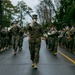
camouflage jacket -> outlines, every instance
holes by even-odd
[[[24,29],[22,27],[19,31],[19,35],[21,38],[24,34]]]
[[[37,38],[41,38],[42,34],[43,36],[43,31],[41,25],[40,25],[37,23],[36,22],[33,26],[29,26],[28,25],[27,30],[29,33],[29,39],[32,40],[36,40]]]
[[[13,37],[14,36],[18,36],[19,34],[19,30],[21,29],[17,26],[15,27],[13,27],[10,31]]]

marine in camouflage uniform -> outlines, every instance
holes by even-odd
[[[68,25],[66,28],[65,39],[66,37],[66,44],[65,45],[68,50],[69,50],[70,46],[70,38],[71,40],[70,33],[70,29]]]
[[[22,27],[19,31],[19,43],[18,41],[19,51],[23,50],[22,49],[23,42],[24,34],[24,29]]]
[[[48,41],[50,41],[50,37],[49,37],[48,33],[50,33],[50,28],[48,26],[46,31],[48,32],[44,33],[47,35],[45,35],[46,37],[46,41],[45,39],[46,43],[46,48],[48,48],[49,50],[50,46],[50,42]]]
[[[65,44],[65,33],[66,31],[64,27],[63,29],[59,31],[59,35],[60,33],[59,38],[59,46],[63,47]]]
[[[17,51],[19,39],[19,32],[20,28],[16,25],[18,24],[14,24],[11,29],[10,31],[12,34],[12,45],[14,50],[14,54],[15,56]]]
[[[2,29],[2,52],[5,48],[6,44],[5,40],[6,42],[6,32],[4,26]]]
[[[39,63],[39,54],[41,43],[41,37],[43,32],[42,31],[41,24],[40,26],[37,22],[37,15],[33,15],[32,20],[33,18],[33,23],[32,24],[27,26],[27,30],[29,31],[29,46],[30,54],[32,62],[32,66],[35,68],[37,68],[37,64]]]
[[[5,49],[8,49],[9,39],[8,33],[8,29],[6,29],[5,32]]]
[[[8,34],[9,39],[8,42],[8,47],[11,48],[12,46],[12,33],[9,29]]]
[[[75,55],[75,29],[73,25],[70,31],[70,38],[71,36],[70,43],[70,51],[74,53]]]
[[[51,49],[51,29],[49,29],[47,34],[46,41],[46,46],[50,51]]]
[[[59,46],[64,47],[65,47],[65,43],[66,37],[65,39],[66,28],[65,30],[66,23],[63,23],[62,25],[62,29],[58,32],[61,34],[57,37],[59,37]]]
[[[47,34],[49,34],[49,43],[50,47],[49,45],[51,52],[52,50],[52,54],[55,55],[56,55],[58,46],[58,38],[59,34],[55,27],[52,27],[51,30],[51,32]]]
[[[61,47],[66,47],[65,45],[67,44],[65,42],[66,42],[65,32],[66,33],[66,24],[64,24],[62,25],[62,30],[61,30],[60,36],[63,36],[61,37],[61,45],[60,45]],[[59,41],[60,42],[60,41]],[[60,44],[60,43],[59,44]]]

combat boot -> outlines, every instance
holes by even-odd
[[[34,67],[34,62],[32,60],[32,67]]]
[[[37,69],[38,67],[37,63],[34,63],[34,69]]]

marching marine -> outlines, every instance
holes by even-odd
[[[57,54],[58,42],[58,38],[59,34],[57,30],[56,31],[56,27],[53,26],[50,30],[49,34],[48,32],[49,40],[49,44],[50,50],[51,50],[53,55],[56,55]]]
[[[70,35],[70,30],[69,26],[66,26],[66,31],[65,35],[66,41],[65,40],[66,44],[65,45],[68,50],[69,50],[70,46],[70,38],[71,40]]]
[[[75,27],[73,26],[72,25],[70,32],[70,51],[74,53],[75,55]]]
[[[19,51],[23,50],[22,49],[23,42],[24,34],[24,29],[22,28],[20,28],[19,33],[19,42],[18,40]]]
[[[12,29],[11,27],[10,31],[12,34],[12,45],[14,50],[14,54],[15,56],[17,51],[19,40],[19,32],[20,28],[16,25],[18,24],[17,23],[13,24]]]
[[[4,27],[3,26],[1,31],[2,33],[1,39],[2,37],[2,51],[4,51],[5,50],[6,42],[5,43],[6,35],[6,31]]]
[[[32,17],[32,21],[31,25],[29,25],[27,26],[27,30],[29,33],[29,46],[30,54],[32,62],[32,67],[34,67],[34,69],[38,69],[37,68],[39,61],[39,55],[41,44],[41,37],[43,33],[42,31],[41,24],[40,26],[37,22],[37,15],[35,13]]]

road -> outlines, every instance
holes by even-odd
[[[12,48],[1,53],[0,54],[0,75],[75,75],[75,55],[74,55],[66,50],[62,48],[59,47],[58,49],[57,56],[53,56],[50,51],[46,48],[45,41],[43,40],[41,44],[40,54],[40,58],[38,66],[38,69],[36,70],[33,69],[31,65],[30,55],[28,45],[28,38],[25,38],[23,44],[23,50],[21,51],[17,51],[17,55],[15,56],[12,54],[14,53]]]

